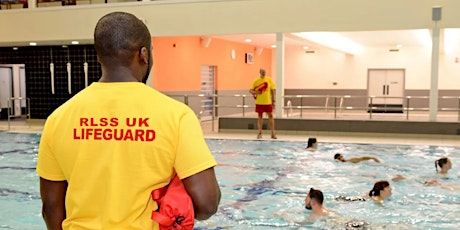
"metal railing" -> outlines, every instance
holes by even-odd
[[[368,114],[368,118],[372,119],[376,111],[384,109],[387,112],[398,112],[405,113],[405,119],[409,120],[411,114],[416,111],[429,113],[429,96],[384,97],[351,95],[284,95],[285,105],[282,106],[283,112],[287,117],[294,115],[294,110],[297,111],[300,118],[304,118],[305,113],[309,110],[319,110],[328,113],[332,111],[334,120],[338,118],[338,114],[344,111],[364,111]],[[214,132],[214,122],[219,109],[226,108],[233,108],[233,114],[240,114],[244,117],[247,113],[247,109],[255,107],[252,99],[252,95],[237,94],[233,95],[217,95],[219,94],[209,95],[200,94],[196,95],[168,95],[176,99],[180,98],[182,102],[192,107],[190,104],[192,98],[204,98],[202,97],[212,98],[212,104],[206,105],[197,103],[196,105],[199,109],[198,114],[203,114],[207,110],[212,110],[211,122],[213,122],[212,129]],[[438,112],[456,112],[457,121],[460,121],[460,96],[440,96],[439,101],[452,100],[456,100],[455,106],[449,107],[442,107],[438,108]],[[396,99],[400,100],[401,107],[396,108],[390,107],[382,107],[380,103],[374,103],[381,99],[389,100]],[[233,104],[222,104],[218,103],[225,98],[233,98]],[[346,101],[355,100],[354,103],[360,105],[349,106],[345,106]],[[313,100],[324,100],[324,104],[317,103],[314,105],[310,102]],[[414,104],[418,104],[418,106],[411,106]],[[247,101],[249,97],[252,101]]]
[[[28,121],[31,117],[30,112],[30,99],[27,97],[12,97],[8,99],[7,111],[8,115],[7,114],[8,120],[8,130],[10,130],[11,122],[11,118],[25,117]],[[19,109],[21,110],[21,114],[19,115],[15,115],[15,113],[11,113],[13,112],[15,103],[17,105],[19,105]],[[22,108],[21,104],[22,101],[26,101],[26,110],[24,114],[22,114]],[[30,124],[29,122],[29,126],[30,128]]]

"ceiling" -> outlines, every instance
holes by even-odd
[[[393,48],[397,45],[408,46],[422,46],[431,45],[431,37],[430,32],[427,28],[422,30],[408,30],[386,31],[370,31],[348,32],[341,32],[335,33],[365,47],[378,47]],[[211,36],[211,37],[224,40],[242,43],[245,43],[245,39],[251,39],[250,44],[260,47],[269,48],[276,43],[276,33],[271,34],[249,34],[227,35],[221,35]],[[307,46],[311,49],[315,49],[324,46],[313,41],[301,38],[293,34],[285,34],[285,46],[298,46],[300,47]]]

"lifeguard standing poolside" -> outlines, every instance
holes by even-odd
[[[215,161],[204,139],[200,124],[194,112],[187,106],[145,85],[152,66],[152,57],[151,36],[145,24],[131,13],[115,12],[104,16],[98,21],[94,33],[94,41],[98,59],[102,68],[102,75],[100,79],[81,91],[53,112],[46,121],[41,138],[38,155],[37,172],[40,177],[40,191],[42,202],[42,213],[48,229],[127,229],[152,230],[159,229],[159,224],[151,219],[152,211],[157,209],[158,205],[151,197],[151,192],[168,184],[174,174],[178,176],[192,200],[196,219],[201,220],[207,219],[217,211],[221,193],[214,172]]]
[[[277,139],[275,132],[275,127],[273,115],[273,110],[275,103],[275,86],[271,78],[266,76],[266,71],[262,67],[259,72],[260,72],[260,77],[256,79],[253,83],[249,92],[254,96],[255,100],[255,110],[258,114],[258,133],[257,137],[258,139],[262,138],[263,113],[267,113],[269,121],[269,125],[271,132],[271,139]]]

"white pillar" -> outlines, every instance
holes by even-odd
[[[435,21],[435,25],[432,31],[432,44],[431,67],[431,80],[429,98],[429,121],[436,121],[438,108],[438,83],[439,61],[439,57],[440,35],[440,28],[438,28]]]
[[[37,8],[37,0],[29,0],[27,1],[28,5],[28,8]]]
[[[275,106],[276,106],[275,114],[277,118],[282,118],[283,114],[284,98],[284,71],[285,43],[284,34],[282,33],[277,33],[276,36],[276,91],[276,102]]]

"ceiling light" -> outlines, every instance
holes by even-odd
[[[309,49],[309,47],[307,46],[303,46],[304,51],[305,50]]]
[[[302,38],[336,50],[349,54],[354,54],[359,53],[364,47],[350,39],[333,32],[302,32],[300,33],[292,33],[295,35]]]
[[[72,41],[71,44],[77,45],[78,43],[79,45],[79,41]]]
[[[278,46],[274,45],[271,45],[271,48],[276,48]]]
[[[398,49],[402,47],[402,45],[401,44],[397,44],[396,47],[397,49],[398,47]]]
[[[11,49],[15,50],[18,50],[18,47],[14,47]]]
[[[250,39],[245,39],[245,42],[248,43],[252,42],[252,40]]]
[[[30,42],[29,45],[32,46],[36,46],[38,44],[35,42]]]

